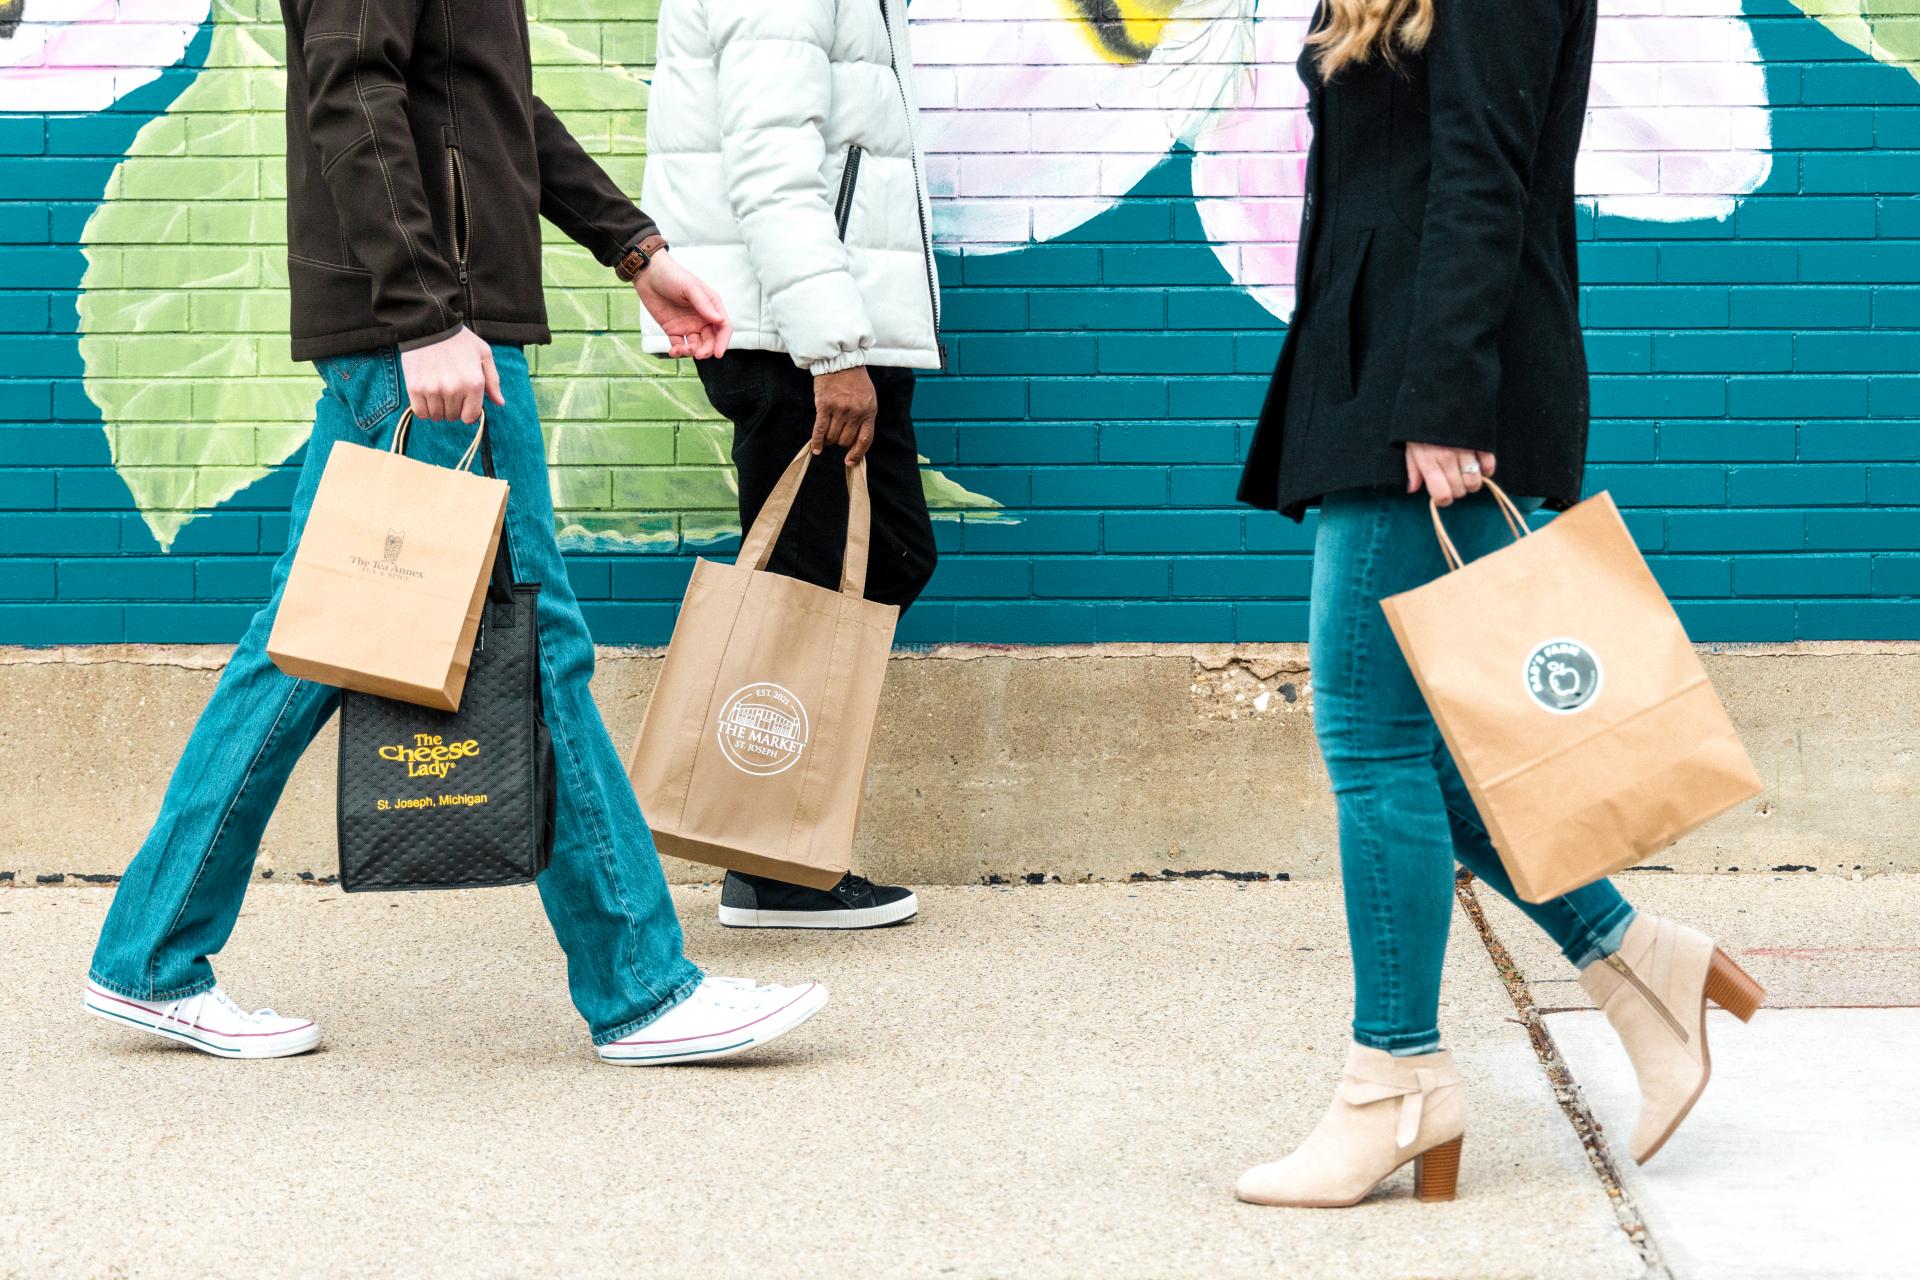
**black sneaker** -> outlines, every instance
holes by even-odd
[[[864,877],[849,873],[831,890],[814,889],[729,870],[725,878],[718,914],[720,923],[729,927],[766,928],[864,929],[901,923],[917,914],[916,894],[907,888],[876,885]]]

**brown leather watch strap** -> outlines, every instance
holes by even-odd
[[[621,280],[631,282],[648,266],[653,256],[669,247],[664,237],[656,233],[646,237],[636,245],[628,248],[616,265],[616,273]]]

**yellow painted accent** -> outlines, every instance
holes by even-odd
[[[1121,21],[1128,41],[1138,47],[1150,50],[1158,47],[1167,23],[1181,0],[1115,0],[1113,7]],[[1141,60],[1109,48],[1102,40],[1094,24],[1098,11],[1095,0],[1056,0],[1069,20],[1075,23],[1096,53],[1107,61],[1124,64]]]

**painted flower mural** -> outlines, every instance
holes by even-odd
[[[113,461],[158,545],[169,549],[187,523],[244,492],[297,452],[307,437],[320,382],[309,366],[288,359],[286,336],[282,32],[276,16],[263,21],[255,5],[213,0],[211,38],[204,69],[167,109],[141,128],[82,233],[86,264],[78,310],[86,392],[100,409]],[[562,537],[575,546],[640,549],[708,541],[737,531],[728,432],[687,364],[647,356],[641,351],[637,300],[590,256],[550,229],[544,267],[555,342],[533,351],[534,382],[546,425],[553,493]],[[537,86],[621,184],[638,192],[644,159],[646,83],[641,72],[602,52],[599,28],[573,4],[551,22],[541,0],[529,0]],[[991,510],[995,504],[929,469],[923,483],[936,511]],[[623,19],[635,18],[634,5],[605,1]],[[168,44],[175,59],[192,31]]]
[[[1289,316],[1308,141],[1304,88],[1294,70],[1316,0],[1055,0],[1056,13],[1011,1],[917,0],[912,9],[940,241],[976,254],[1007,251],[1062,236],[1115,204],[1178,144],[1193,151],[1192,189],[1202,225],[1226,272],[1277,317]],[[1629,0],[1600,0],[1601,21],[1580,179],[1580,192],[1606,212],[1661,222],[1727,215],[1736,197],[1755,190],[1770,172],[1769,129],[1762,68],[1738,0],[1699,0],[1677,17]]]
[[[173,65],[211,18],[204,68],[171,105],[141,128],[86,226],[79,329],[87,392],[100,410],[112,455],[155,539],[166,548],[189,521],[240,494],[301,448],[319,385],[311,370],[286,359],[280,25],[249,0],[0,0],[0,111],[101,111]],[[1289,316],[1308,128],[1295,65],[1314,0],[914,0],[911,7],[938,240],[945,250],[997,255],[1070,236],[1135,190],[1173,152],[1185,149],[1199,227],[1226,275],[1280,319]],[[550,242],[546,272],[558,341],[534,355],[562,531],[578,544],[665,548],[732,532],[733,489],[725,429],[687,368],[640,353],[633,298],[574,245]],[[1762,68],[1738,0],[1690,0],[1682,11],[1631,0],[1600,0],[1602,17],[1580,191],[1600,211],[1653,221],[1723,217],[1769,174],[1769,125]],[[529,0],[539,87],[621,182],[637,191],[644,159],[647,43],[611,33],[646,29],[659,0]],[[1847,43],[1919,73],[1914,22],[1876,0],[1794,0]],[[938,508],[991,510],[990,502],[927,470],[928,494]]]

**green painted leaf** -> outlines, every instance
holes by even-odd
[[[1854,47],[1884,62],[1902,67],[1920,80],[1920,0],[1793,0],[1796,5]]]
[[[310,367],[287,356],[282,29],[232,0],[217,0],[206,67],[170,108],[141,128],[82,235],[86,265],[78,307],[86,392],[100,410],[113,461],[158,545],[169,548],[184,525],[229,499],[293,455],[307,438],[320,383]],[[582,250],[548,227],[544,268],[554,343],[531,351],[535,390],[547,431],[550,476],[560,534],[575,544],[664,550],[737,532],[729,428],[708,403],[690,364],[643,354],[636,296]],[[645,157],[645,72],[659,0],[529,0],[537,89],[620,184],[638,192]],[[930,470],[924,478],[930,503],[945,511],[996,512],[997,504]]]

